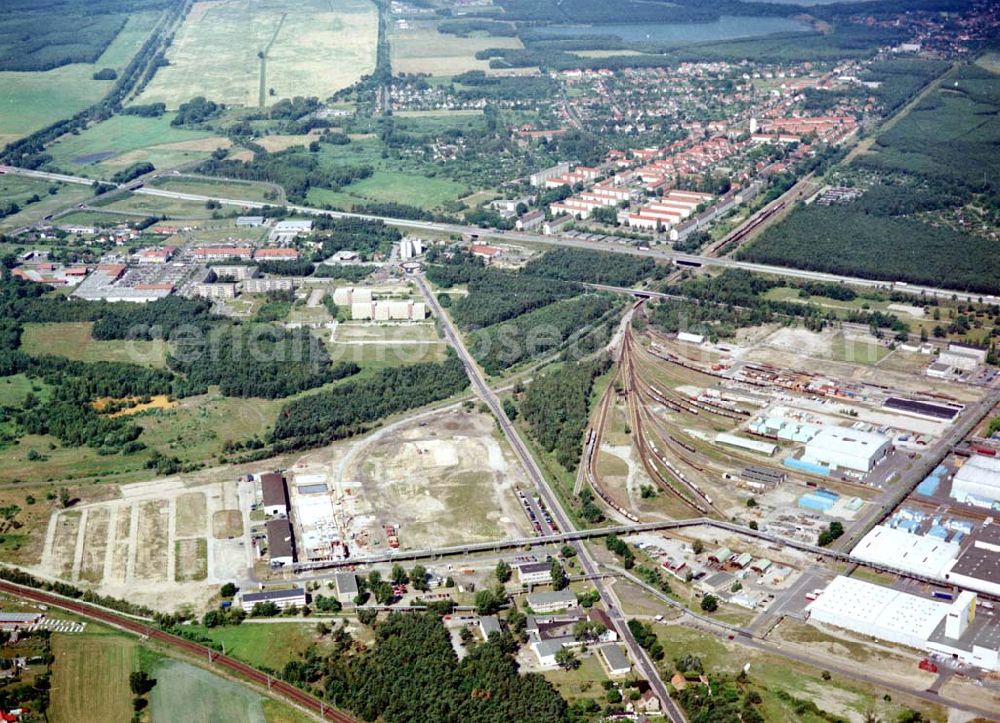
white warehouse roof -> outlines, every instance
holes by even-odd
[[[943,541],[936,538],[912,534],[904,530],[883,525],[877,525],[859,541],[852,551],[852,555],[867,562],[943,579],[943,571],[958,555],[960,548],[958,543]]]
[[[834,426],[823,426],[807,444],[803,460],[836,469],[843,468],[866,472],[887,452],[890,445],[890,439],[881,434]]]
[[[951,605],[852,578],[838,576],[815,601],[807,607],[812,620],[836,626],[881,639],[921,649],[949,610]]]
[[[969,494],[986,500],[995,500],[1000,498],[1000,459],[977,454],[973,454],[962,465],[956,473],[953,480],[952,496],[963,501]]]

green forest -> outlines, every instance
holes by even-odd
[[[72,63],[92,63],[96,61],[125,25],[129,14],[153,10],[161,10],[171,5],[180,5],[179,0],[52,0],[42,3],[31,0],[5,0],[0,18],[0,70],[25,71],[44,71]]]
[[[460,723],[510,721],[549,723],[568,720],[566,703],[540,673],[519,674],[515,663],[499,638],[479,645],[460,661],[456,657],[448,632],[438,617],[430,613],[409,614],[393,613],[375,627],[375,644],[372,649],[351,658],[331,657],[326,660],[325,690],[327,699],[368,721],[383,720],[387,723],[433,720]]]
[[[421,363],[403,367],[386,368],[369,375],[343,381],[332,388],[293,400],[282,409],[269,440],[277,451],[317,446],[366,431],[378,420],[395,413],[423,406],[457,394],[467,387],[468,381],[463,364],[456,356],[450,355],[446,361],[437,363]]]
[[[890,279],[984,293],[1000,292],[1000,261],[992,240],[946,219],[942,214],[961,214],[968,203],[997,212],[1000,208],[1000,126],[995,119],[1000,110],[1000,77],[974,65],[964,65],[948,76],[939,88],[876,140],[872,153],[859,155],[848,169],[874,175],[876,182],[857,200],[835,208],[815,205],[797,208],[782,223],[767,229],[758,240],[737,252],[741,259],[875,279]],[[917,61],[882,64],[879,72],[888,73],[887,68],[916,75]]]
[[[608,370],[611,361],[606,358],[592,361],[561,365],[534,379],[527,387],[519,406],[520,414],[530,426],[532,435],[546,451],[554,453],[557,462],[569,471],[575,471],[582,453],[583,433],[590,413],[590,397],[595,379]]]

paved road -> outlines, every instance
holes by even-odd
[[[499,231],[464,225],[355,214],[290,204],[286,206],[292,212],[307,215],[329,215],[333,217],[353,217],[379,220],[396,227],[420,229],[445,234],[473,234],[483,237],[630,254],[692,265],[742,269],[774,275],[837,283],[845,283],[865,287],[891,287],[894,283],[884,280],[874,280],[834,274],[738,261],[728,258],[714,258],[659,249],[640,248],[626,243],[619,244],[584,240],[575,237],[562,235],[546,236],[528,233]],[[249,209],[262,207],[269,204],[256,201],[218,198],[204,195],[176,192],[147,187],[131,188],[134,193],[195,202],[217,201],[221,204]],[[993,296],[943,288],[903,284],[894,284],[901,290],[916,294],[924,293],[930,296],[954,297],[964,301],[975,301],[980,298],[993,299]],[[3,166],[0,171],[44,179],[89,185],[93,183],[92,179]],[[119,188],[126,189],[132,184],[125,184]]]
[[[537,464],[504,411],[499,399],[485,381],[476,363],[467,350],[457,330],[443,310],[422,275],[417,275],[416,281],[427,303],[442,325],[446,338],[455,350],[463,364],[476,392],[491,409],[512,448],[535,485],[550,514],[560,530],[569,531],[574,529],[572,521],[564,511]],[[577,541],[573,541],[584,575],[593,578],[593,583],[606,607],[610,618],[621,635],[637,667],[660,699],[665,713],[675,723],[683,723],[686,719],[681,709],[672,699],[657,670],[655,664],[631,634],[624,616],[613,600],[603,581],[599,576],[597,565],[584,545]],[[554,531],[541,518],[543,530]]]

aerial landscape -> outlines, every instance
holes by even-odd
[[[945,723],[1000,720],[1000,3],[986,0],[177,0],[5,0],[0,36],[0,721],[398,722]]]

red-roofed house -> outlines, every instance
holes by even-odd
[[[256,250],[254,257],[257,260],[272,261],[293,261],[299,259],[299,253],[295,248],[261,248]]]

